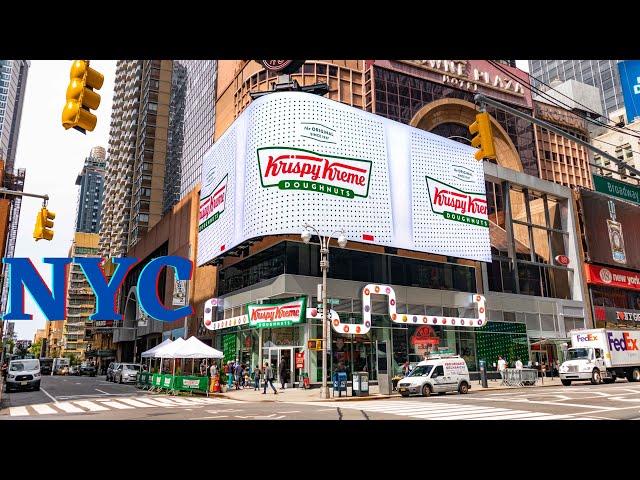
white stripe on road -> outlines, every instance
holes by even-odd
[[[30,406],[38,413],[42,415],[59,413],[48,405],[46,404],[38,404]]]
[[[122,402],[135,407],[146,408],[150,408],[154,406],[152,405],[128,398],[119,398],[117,401]]]
[[[10,416],[28,416],[30,415],[26,407],[22,406],[23,407],[11,407],[10,410]]]
[[[102,406],[91,401],[85,400],[81,400],[83,401],[75,401],[74,403],[90,411],[107,411],[108,409]]]
[[[116,409],[131,409],[135,407],[128,405],[119,402],[115,400],[99,400],[102,405],[110,407]]]
[[[167,407],[166,403],[164,403],[160,401],[154,399],[141,397],[137,397],[136,400],[149,404],[151,406],[158,406]]]
[[[40,390],[48,396],[53,402],[57,402],[57,399],[48,393],[42,386]]]
[[[99,389],[95,388],[95,390],[106,395],[110,395],[109,393]]]
[[[82,413],[85,411],[81,409],[68,402],[59,402],[55,404],[56,407],[62,409],[64,412],[69,413]]]

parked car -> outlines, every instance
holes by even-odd
[[[108,367],[107,370],[106,377],[106,381],[115,381],[115,370],[117,369],[120,364],[115,362],[111,362]]]
[[[97,372],[96,368],[93,365],[89,364],[85,364],[80,366],[80,375],[87,375],[91,377],[95,377]]]
[[[80,367],[76,366],[70,366],[68,371],[68,375],[71,375],[76,376],[80,375]]]
[[[124,364],[119,364],[114,374],[114,382],[121,383],[135,383],[137,380],[137,375],[140,370],[140,365],[136,364],[126,364],[122,363]]]
[[[64,376],[65,375],[69,375],[70,370],[70,366],[65,365],[63,366],[62,366],[57,369],[55,374],[58,375]]]
[[[8,393],[13,390],[28,389],[40,390],[41,375],[39,359],[22,359],[20,360],[12,360],[9,365],[6,383],[6,389]]]
[[[461,357],[457,355],[435,355],[424,361],[420,362],[410,374],[398,382],[398,390],[403,397],[407,397],[411,394],[417,394],[425,396],[429,396],[433,393],[443,394],[447,392],[457,392],[461,394],[466,394],[470,388],[470,380],[467,366],[465,360]]]

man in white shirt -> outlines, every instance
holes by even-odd
[[[522,369],[523,369],[523,364],[519,358],[518,358],[516,362],[515,363],[515,368],[519,370]]]
[[[502,378],[501,384],[504,384],[505,372],[507,365],[506,361],[500,356],[498,357],[497,368]]]

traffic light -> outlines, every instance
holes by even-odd
[[[476,120],[469,128],[470,133],[475,135],[471,142],[472,146],[480,149],[475,155],[476,160],[481,161],[483,158],[496,159],[495,147],[493,142],[493,138],[489,114],[486,112],[481,112],[476,115]]]
[[[51,229],[53,226],[53,219],[55,219],[55,213],[49,211],[46,207],[42,207],[37,216],[36,221],[35,230],[34,228],[33,236],[36,241],[42,239],[48,240],[49,241],[53,239],[54,233]]]
[[[93,89],[99,90],[103,86],[104,77],[101,73],[89,67],[89,60],[74,60],[71,67],[70,76],[70,82],[66,94],[66,104],[62,113],[62,124],[65,129],[73,128],[85,133],[87,131],[93,131],[96,125],[97,117],[89,111],[97,109],[100,104],[100,95],[94,92]]]
[[[308,340],[308,349],[318,351],[323,349],[322,346],[322,340],[320,339],[312,339]]]

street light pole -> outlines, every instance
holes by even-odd
[[[322,289],[322,329],[323,333],[322,352],[323,356],[322,369],[322,377],[321,398],[325,399],[329,399],[329,392],[327,384],[327,350],[329,331],[327,321],[327,274],[329,267],[329,261],[328,257],[329,249],[329,244],[334,234],[338,233],[341,235],[337,238],[338,244],[342,249],[346,246],[347,240],[343,230],[335,231],[330,235],[323,238],[313,226],[306,224],[301,235],[304,242],[308,244],[311,238],[310,229],[314,231],[320,240],[320,251],[321,255],[320,266],[323,278]]]

